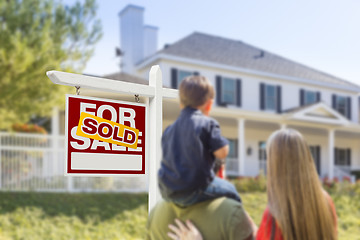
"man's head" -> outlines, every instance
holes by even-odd
[[[205,76],[189,76],[182,80],[179,87],[179,93],[181,105],[184,107],[190,107],[200,109],[204,114],[208,115],[211,109],[215,92],[213,87]]]

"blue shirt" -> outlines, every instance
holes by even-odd
[[[162,138],[162,148],[163,156],[160,169],[158,173],[158,177],[160,190],[164,198],[175,196],[180,196],[194,191],[200,189],[205,189],[214,177],[214,173],[212,169],[215,161],[215,157],[213,153],[217,150],[228,144],[227,139],[221,136],[220,128],[217,121],[202,114],[200,110],[187,107],[181,111],[180,115],[176,121],[164,131]]]

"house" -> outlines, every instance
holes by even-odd
[[[266,173],[266,140],[271,133],[280,128],[290,127],[299,130],[306,138],[310,147],[320,177],[342,178],[360,170],[360,139],[359,98],[360,86],[253,46],[241,41],[195,32],[157,51],[157,27],[144,25],[144,8],[128,4],[119,14],[120,19],[121,49],[124,54],[122,58],[122,74],[146,80],[151,66],[157,64],[162,69],[164,85],[168,87],[177,88],[181,80],[186,76],[200,74],[207,77],[216,88],[216,103],[211,115],[219,121],[223,134],[230,142],[230,151],[226,167],[227,175],[238,176],[255,176],[262,172]],[[180,111],[177,102],[164,99],[164,128],[175,120]],[[107,78],[121,79],[108,74]]]

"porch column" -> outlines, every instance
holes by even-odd
[[[244,176],[245,174],[245,126],[245,119],[241,118],[239,119],[238,120],[238,154],[239,170],[239,174],[240,176]]]
[[[328,172],[329,170],[328,177],[329,175],[329,180],[332,180],[334,176],[334,134],[335,130],[333,129],[329,129],[328,132],[328,152],[329,166]]]

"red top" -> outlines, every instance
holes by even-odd
[[[274,235],[274,236],[273,240],[284,240],[281,230],[278,225],[276,221],[273,217],[269,211],[268,207],[267,207],[264,212],[263,217],[258,230],[256,238],[258,240],[264,240],[271,239],[272,230]],[[330,196],[327,193],[325,194],[330,204],[333,213],[335,224],[335,229],[337,229],[337,218],[334,204]]]

